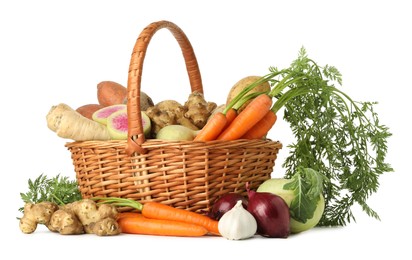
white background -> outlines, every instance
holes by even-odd
[[[107,259],[113,257],[135,259],[190,259],[263,259],[336,259],[386,257],[394,259],[410,259],[409,239],[411,234],[409,153],[410,97],[407,93],[411,86],[411,19],[408,1],[207,1],[15,1],[0,2],[0,69],[1,99],[0,156],[2,181],[0,190],[3,204],[0,217],[3,227],[0,233],[3,242],[0,259],[9,254],[13,259],[29,256],[35,259]],[[104,80],[111,80],[126,85],[129,61],[133,46],[141,30],[150,23],[159,20],[170,20],[182,28],[189,38],[197,55],[207,99],[220,103],[225,101],[227,92],[234,83],[245,76],[267,74],[269,66],[286,67],[297,57],[299,48],[305,46],[310,57],[322,65],[330,64],[337,67],[343,75],[343,90],[355,100],[380,102],[376,108],[382,123],[389,126],[393,135],[389,140],[389,150],[387,160],[396,170],[392,173],[385,173],[380,179],[380,189],[369,200],[370,206],[380,214],[381,222],[371,218],[354,207],[357,222],[341,228],[318,228],[284,239],[255,238],[243,241],[228,241],[220,237],[178,238],[123,235],[115,237],[77,236],[61,236],[40,228],[33,235],[23,235],[18,228],[18,209],[22,204],[19,193],[27,191],[27,180],[43,174],[50,176],[60,174],[74,179],[74,171],[69,153],[63,145],[68,141],[59,138],[47,128],[45,117],[51,106],[63,102],[75,108],[87,103],[96,103],[96,84]],[[189,92],[188,80],[179,48],[168,30],[161,30],[153,38],[146,57],[143,75],[143,89],[156,102],[166,99],[185,100]],[[269,136],[284,143],[285,148],[280,151],[273,174],[277,177],[284,175],[281,165],[288,152],[287,146],[294,139],[281,117]]]

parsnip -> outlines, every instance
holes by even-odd
[[[106,126],[92,120],[86,118],[66,104],[62,103],[56,106],[52,106],[49,112],[46,117],[47,121],[48,128],[57,133],[59,137],[70,139],[77,141],[98,140],[107,140],[111,139]]]

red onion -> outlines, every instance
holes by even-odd
[[[271,193],[267,192],[257,192],[250,190],[247,188],[249,200],[247,210],[255,217],[258,226],[257,230],[257,234],[267,237],[274,238],[287,238],[290,233],[290,213],[289,208],[285,201],[281,197]]]
[[[231,209],[235,206],[238,200],[242,200],[242,204],[245,209],[247,209],[248,202],[246,198],[243,196],[239,194],[235,193],[229,193],[222,196],[214,203],[212,208],[210,212],[208,214],[209,217],[216,220],[219,220],[223,215],[225,213]]]

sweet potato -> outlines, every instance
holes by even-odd
[[[88,104],[81,106],[76,109],[76,111],[85,117],[89,119],[92,119],[92,116],[94,112],[104,107],[103,105],[97,104]]]
[[[97,86],[97,98],[100,105],[105,106],[109,106],[119,104],[124,104],[127,99],[127,88],[120,84],[112,81],[101,81]]]

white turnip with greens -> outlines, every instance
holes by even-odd
[[[265,181],[258,187],[257,192],[268,192],[282,197],[289,207],[291,217],[290,222],[290,227],[291,233],[299,233],[310,229],[317,225],[323,214],[325,205],[325,201],[323,195],[323,180],[326,179],[313,169],[300,167],[297,172],[293,175],[291,179],[279,178],[273,178]]]

